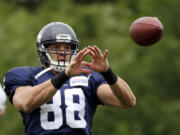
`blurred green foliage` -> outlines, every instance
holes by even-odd
[[[13,67],[26,66],[38,66],[39,62],[35,44],[37,34],[44,25],[53,21],[62,21],[72,26],[75,30],[79,39],[81,49],[88,45],[98,45],[102,50],[109,49],[108,59],[115,72],[121,77],[128,82],[136,96],[137,100],[137,104],[134,108],[128,109],[120,109],[100,106],[97,110],[92,127],[93,135],[121,135],[178,135],[180,124],[179,118],[180,114],[180,88],[179,84],[180,80],[180,22],[180,0],[174,0],[170,1],[168,0],[43,0],[0,0],[0,63],[1,61],[0,69],[1,83],[5,73]],[[142,47],[138,46],[130,39],[129,32],[129,27],[134,20],[143,16],[155,16],[159,18],[164,26],[164,33],[163,37],[156,45],[148,47]],[[21,117],[17,110],[8,102],[7,105],[6,113],[0,120],[0,135],[24,135],[24,131]]]

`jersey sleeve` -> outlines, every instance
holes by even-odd
[[[107,84],[107,83],[104,78],[100,73],[94,72],[93,72],[92,76],[93,78],[93,82],[94,80],[93,85],[94,89],[93,87],[94,91],[93,89],[93,95],[94,95],[96,103],[99,104],[103,104],[99,99],[97,93],[98,88],[100,85]]]
[[[27,70],[22,68],[16,68],[14,69],[13,69],[6,73],[4,80],[4,87],[5,91],[9,98],[11,103],[12,103],[12,99],[14,95],[15,90],[17,87],[26,86],[32,86],[32,84],[30,80],[31,80],[31,78]]]

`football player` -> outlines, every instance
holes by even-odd
[[[6,103],[6,95],[4,91],[1,86],[1,83],[0,85],[0,117],[3,117],[1,116],[5,113]]]
[[[100,104],[109,106],[113,106],[121,108],[133,107],[136,103],[136,98],[127,84],[111,70],[107,59],[108,49],[104,53],[96,46],[89,46],[78,52],[79,46],[79,42],[73,29],[68,25],[61,22],[53,22],[42,28],[37,37],[37,49],[42,66],[43,67],[21,67],[15,68],[6,73],[4,85],[5,85],[5,91],[10,98],[10,102],[19,110],[23,118],[23,122],[25,126],[25,131],[27,135],[59,135],[63,134],[74,135],[91,135],[91,130],[92,120],[97,107]],[[90,63],[83,61],[84,57],[89,54],[92,58],[92,62]]]

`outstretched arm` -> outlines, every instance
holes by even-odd
[[[88,48],[90,51],[91,49],[90,54],[92,57],[93,58],[92,63],[83,62],[83,64],[87,66],[97,72],[99,72],[103,75],[105,79],[109,84],[104,84],[99,86],[97,93],[98,96],[102,103],[103,103],[106,105],[124,108],[134,106],[136,103],[136,99],[133,93],[128,85],[124,80],[117,76],[111,71],[107,58],[108,51],[106,50],[104,54],[103,55],[101,51],[98,47],[94,46],[89,46]]]
[[[44,82],[44,83],[34,86],[28,86],[20,87],[16,88],[15,93],[13,97],[13,103],[15,107],[19,110],[26,112],[30,112],[34,109],[40,106],[51,99],[54,95],[56,93],[57,89],[61,87],[63,82],[65,82],[69,77],[81,74],[82,73],[92,73],[90,72],[92,71],[83,69],[81,63],[83,59],[89,52],[90,51],[86,48],[85,48],[78,53],[74,59],[66,69],[66,71],[64,71],[58,74],[53,78]],[[66,78],[66,80],[63,79]]]
[[[119,77],[118,77],[117,81],[115,81],[117,82],[111,85],[105,84],[101,85],[98,89],[98,93],[97,91],[98,96],[102,103],[106,104],[105,105],[118,107],[123,108],[131,107],[135,105],[136,103],[136,99],[134,95],[129,87],[126,82]]]

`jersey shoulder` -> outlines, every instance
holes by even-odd
[[[4,79],[5,85],[7,81],[9,83],[21,81],[23,82],[27,82],[28,80],[32,80],[36,74],[43,70],[43,67],[18,67],[14,68],[8,71],[5,75]]]
[[[43,70],[43,67],[33,67],[28,66],[24,67],[17,67],[12,69],[7,72],[8,73],[19,73],[32,74],[36,74],[42,70]]]

